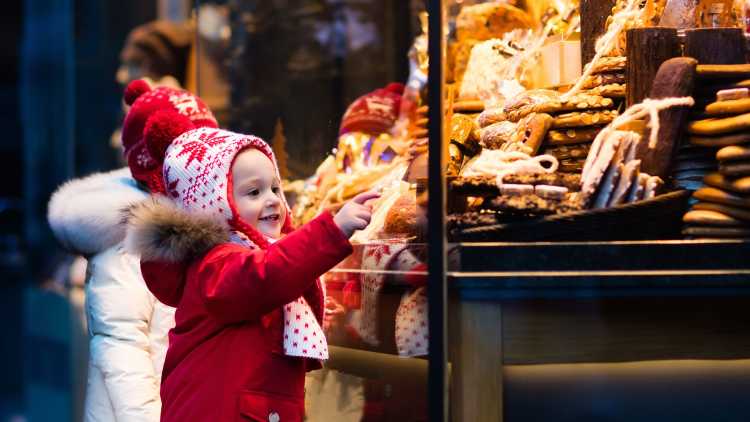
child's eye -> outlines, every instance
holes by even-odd
[[[248,195],[253,196],[258,196],[260,192],[258,189],[253,189],[248,192]]]
[[[280,187],[274,187],[273,186],[272,191],[274,194],[279,194],[281,190]]]

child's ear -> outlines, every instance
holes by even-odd
[[[195,125],[186,117],[171,109],[164,109],[156,112],[147,119],[144,130],[144,139],[149,152],[156,161],[163,162],[166,150],[174,139],[184,133],[195,128]]]

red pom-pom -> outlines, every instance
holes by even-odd
[[[385,90],[399,95],[402,95],[404,91],[405,86],[401,83],[397,83],[393,82],[395,83],[389,83],[385,88]]]
[[[147,82],[143,79],[139,79],[129,83],[125,89],[123,97],[124,100],[127,105],[131,105],[135,102],[138,97],[147,92],[151,90],[151,88]]]
[[[164,158],[166,150],[172,141],[177,137],[186,132],[195,128],[195,125],[187,117],[182,115],[171,109],[164,109],[156,112],[148,118],[145,125],[144,132],[144,138],[147,148],[154,159],[161,163]]]

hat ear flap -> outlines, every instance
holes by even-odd
[[[174,139],[186,132],[195,128],[195,126],[189,118],[180,114],[173,110],[169,109],[164,109],[156,112],[147,119],[144,130],[144,139],[147,148],[152,157],[161,164],[164,159],[166,150]]]
[[[147,81],[143,79],[139,79],[133,81],[129,83],[125,89],[123,97],[125,103],[130,106],[136,101],[138,97],[151,90],[151,88]]]

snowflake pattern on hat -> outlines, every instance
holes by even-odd
[[[274,155],[270,147],[259,138],[213,128],[200,128],[187,132],[175,139],[166,152],[164,163],[164,182],[169,196],[182,206],[185,210],[222,216],[229,221],[234,217],[228,198],[228,185],[231,166],[236,155],[245,148],[255,148],[265,154],[274,164],[276,175],[280,179]],[[328,359],[328,347],[323,331],[310,306],[302,296],[283,307],[284,321],[283,351],[285,355],[321,359]],[[234,230],[230,237],[231,241],[253,249],[258,247],[244,233]],[[282,204],[288,209],[285,199]],[[274,239],[268,239],[269,243],[273,243]]]

